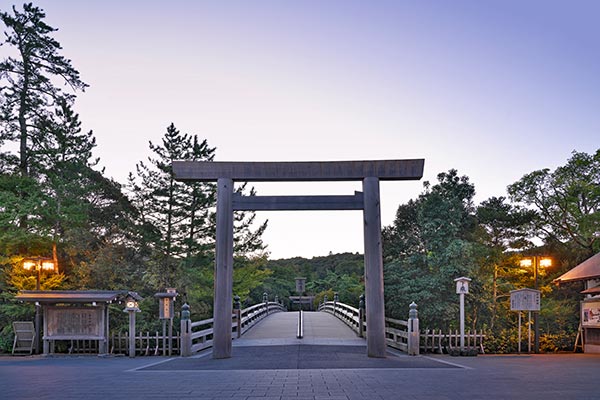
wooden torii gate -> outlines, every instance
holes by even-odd
[[[363,210],[364,225],[365,295],[366,300],[367,356],[383,358],[386,354],[384,295],[379,180],[420,180],[423,174],[424,159],[405,160],[345,161],[319,162],[218,162],[174,161],[172,165],[175,179],[183,181],[217,181],[217,207],[216,252],[214,293],[213,358],[230,358],[232,351],[231,317],[233,272],[233,212],[253,210]],[[234,181],[250,182],[301,181],[363,181],[363,192],[357,192],[353,195],[319,196],[244,196],[234,193]]]

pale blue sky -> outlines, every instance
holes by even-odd
[[[148,140],[158,142],[171,121],[184,132],[197,134],[217,148],[217,160],[340,160],[426,158],[424,179],[434,181],[438,173],[455,167],[476,185],[477,201],[506,194],[506,186],[532,170],[564,164],[573,150],[593,152],[600,146],[600,1],[213,1],[96,1],[45,0],[34,2],[47,12],[47,23],[60,29],[56,36],[90,88],[78,98],[76,106],[86,129],[93,129],[98,140],[98,154],[109,175],[122,182],[138,161],[148,156]],[[360,212],[259,213],[271,223],[264,237],[273,258],[362,250],[362,216]],[[360,183],[312,184],[256,184],[259,194],[349,194],[360,189]],[[382,184],[382,220],[390,225],[398,205],[419,195],[423,182],[386,182]]]

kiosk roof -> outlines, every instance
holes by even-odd
[[[87,291],[21,291],[16,297],[17,300],[28,302],[51,303],[79,303],[102,302],[111,302],[128,294],[139,300],[141,297],[136,293],[125,290],[113,291],[89,290]]]
[[[569,282],[574,281],[587,280],[591,279],[600,278],[600,253],[598,253],[578,265],[564,274],[554,280],[554,282],[559,283]]]

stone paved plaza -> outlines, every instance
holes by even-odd
[[[68,356],[48,358],[38,357],[0,357],[0,384],[3,399],[237,399],[245,400],[356,399],[548,399],[600,399],[597,381],[600,371],[600,356],[579,354],[516,356],[481,356],[469,358],[456,358],[438,355],[413,357],[390,354],[386,360],[369,360],[364,356],[365,363],[384,363],[398,356],[404,365],[390,368],[374,368],[372,364],[364,368],[319,368],[303,369],[276,369],[278,358],[285,354],[279,349],[273,354],[266,345],[261,356],[261,369],[251,369],[238,364],[236,369],[210,369],[176,368],[177,358],[150,357],[130,359],[125,357]],[[195,361],[204,360],[218,365],[228,360],[211,360],[209,353],[204,357],[196,357]],[[322,350],[324,367],[330,366],[325,345]],[[264,367],[271,360],[274,368]],[[298,351],[294,346],[290,346],[290,352]]]
[[[289,338],[293,328],[282,322],[293,317],[293,313],[282,313],[277,317],[270,317],[253,328],[241,339],[234,341],[233,358],[213,361],[210,350],[188,358],[146,357],[133,358],[109,356],[0,357],[0,399],[86,399],[225,399],[248,400],[336,400],[425,399],[442,400],[483,399],[542,399],[546,400],[599,399],[600,355],[582,354],[480,356],[474,357],[452,357],[445,355],[424,355],[413,357],[390,351],[385,359],[367,358],[364,341],[348,333],[343,325],[334,326],[340,321],[323,313],[307,314],[306,339]]]

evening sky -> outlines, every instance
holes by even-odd
[[[600,1],[363,1],[341,0],[319,1],[115,1],[40,0],[34,3],[45,10],[48,24],[60,29],[55,35],[89,87],[75,102],[85,129],[94,131],[98,144],[96,152],[108,174],[123,184],[136,163],[149,157],[148,140],[158,144],[171,121],[184,133],[197,134],[217,149],[217,161],[291,161],[425,158],[425,179],[434,182],[438,173],[455,168],[475,183],[477,202],[506,194],[506,187],[532,170],[562,166],[574,150],[592,153],[599,147],[600,115]],[[271,220],[264,239],[273,258],[324,255],[330,252],[363,252],[361,212],[261,212],[258,218]],[[349,194],[361,189],[360,183],[305,183],[297,184],[255,184],[259,194]],[[382,187],[382,224],[390,225],[398,205],[418,196],[423,182],[383,182]]]

